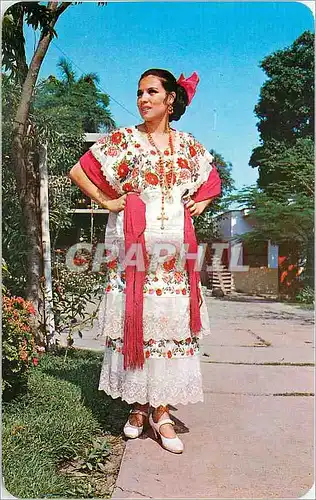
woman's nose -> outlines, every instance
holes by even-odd
[[[149,94],[145,92],[144,91],[140,98],[140,102],[147,102],[148,100]]]

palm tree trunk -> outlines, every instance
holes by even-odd
[[[53,36],[53,29],[60,15],[72,2],[65,2],[61,3],[50,1],[46,8],[51,11],[51,20],[47,29],[43,31],[32,59],[22,88],[21,99],[15,116],[13,132],[12,155],[13,162],[12,166],[16,179],[18,192],[24,218],[28,241],[27,258],[27,279],[26,298],[31,301],[37,311],[39,310],[40,294],[40,280],[42,272],[41,230],[39,206],[39,183],[37,145],[29,120],[29,115],[32,97],[41,66]]]

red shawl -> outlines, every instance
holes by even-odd
[[[145,271],[136,270],[136,266],[126,266],[126,291],[123,352],[124,356],[124,369],[132,369],[143,368],[144,362],[143,339],[143,289],[145,278]],[[146,255],[144,233],[146,225],[146,219],[145,215],[146,205],[137,194],[129,193],[127,197],[124,212],[125,255],[134,243],[140,244],[143,260]],[[198,271],[194,271],[195,259],[187,259],[186,264],[190,286],[190,327],[193,334],[198,334],[201,329],[200,304],[201,299],[199,285],[200,276]],[[108,196],[112,199],[120,196],[110,185],[102,172],[100,164],[89,150],[80,159],[81,167],[92,182]],[[214,165],[207,180],[191,198],[196,202],[203,201],[218,196],[221,191],[221,183],[219,175]],[[188,246],[188,254],[197,254],[198,247],[193,224],[189,209],[184,209],[184,241]]]

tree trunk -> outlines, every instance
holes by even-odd
[[[15,116],[13,132],[12,155],[13,162],[12,167],[16,178],[18,191],[24,219],[28,241],[27,258],[27,279],[26,298],[32,302],[36,311],[39,311],[40,299],[40,281],[42,273],[41,228],[39,208],[39,179],[38,166],[37,143],[33,135],[29,119],[29,115],[32,97],[41,66],[53,36],[53,29],[60,15],[72,2],[64,2],[59,5],[57,1],[50,1],[47,6],[52,15],[48,30],[43,31],[32,59],[22,88],[21,99]]]

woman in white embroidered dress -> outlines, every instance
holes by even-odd
[[[145,362],[143,369],[123,370],[123,347],[125,291],[125,274],[117,258],[108,263],[108,278],[99,317],[101,333],[105,335],[105,351],[99,388],[114,398],[120,397],[134,406],[124,429],[125,436],[132,438],[140,436],[151,406],[154,409],[148,419],[156,435],[160,436],[163,447],[172,452],[181,454],[184,445],[174,431],[168,405],[194,403],[203,400],[202,384],[199,355],[199,338],[210,330],[206,306],[204,300],[200,308],[202,327],[198,334],[193,334],[190,328],[190,308],[189,303],[190,289],[187,271],[178,265],[184,230],[184,194],[193,195],[208,178],[214,166],[212,155],[189,134],[170,128],[169,123],[179,119],[192,99],[198,80],[196,73],[186,81],[182,75],[178,81],[166,70],[153,69],[145,72],[140,78],[137,95],[137,104],[143,123],[139,125],[118,129],[102,138],[90,148],[88,153],[118,197],[111,199],[93,183],[90,166],[86,167],[85,154],[71,170],[70,177],[83,191],[101,206],[110,210],[106,232],[107,238],[120,247],[124,246],[123,216],[127,193],[137,192],[146,205],[146,224],[145,237],[146,251],[151,259],[155,243],[170,243],[176,247],[177,251],[174,257],[147,270],[143,292],[143,345]],[[200,215],[210,203],[212,198],[196,203],[190,197],[186,205],[192,217]]]

